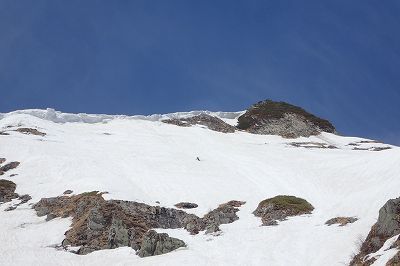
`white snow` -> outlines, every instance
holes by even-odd
[[[183,230],[167,230],[169,234],[185,241],[189,247],[163,255],[143,259],[136,256],[134,250],[127,248],[99,251],[82,257],[50,247],[61,242],[70,225],[70,219],[57,219],[47,222],[37,216],[27,203],[10,212],[1,211],[12,203],[0,205],[0,239],[2,246],[0,265],[226,265],[342,265],[349,262],[352,254],[357,250],[356,241],[361,237],[365,237],[377,219],[379,209],[389,199],[399,197],[400,177],[400,149],[394,146],[389,150],[377,152],[352,150],[347,144],[364,139],[323,133],[319,136],[290,140],[275,136],[254,135],[243,132],[225,134],[198,127],[184,128],[159,122],[164,118],[191,116],[199,113],[194,112],[147,116],[121,116],[74,114],[65,114],[49,109],[45,110],[24,110],[0,115],[0,130],[10,126],[34,127],[46,133],[45,137],[26,135],[11,131],[9,136],[0,136],[0,157],[5,157],[9,161],[21,161],[21,166],[0,177],[16,182],[18,194],[30,194],[33,198],[31,202],[37,202],[40,198],[60,195],[68,188],[77,193],[95,190],[110,192],[104,196],[109,198],[139,201],[154,205],[157,200],[164,206],[171,207],[182,200],[197,203],[199,207],[190,211],[200,216],[228,200],[242,200],[247,202],[238,213],[240,219],[232,224],[222,225],[223,234],[219,236],[200,235],[192,236]],[[262,227],[260,219],[251,214],[261,200],[281,194],[295,195],[307,199],[315,208],[312,214],[291,218],[275,227]],[[292,142],[307,141],[326,142],[340,149],[316,149],[296,148],[286,144]],[[344,227],[324,225],[325,221],[336,216],[356,216],[360,220]],[[210,113],[234,124],[240,113]]]

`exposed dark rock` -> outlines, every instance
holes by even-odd
[[[14,169],[19,166],[20,163],[15,161],[4,165],[5,166],[0,167],[0,175],[2,175],[6,172],[10,170]]]
[[[270,100],[266,100],[253,105],[242,115],[238,119],[238,123],[237,128],[256,134],[266,134],[279,135],[287,138],[306,137],[313,135],[317,135],[321,132],[335,133],[336,131],[333,125],[328,121],[317,117],[307,112],[302,108],[283,102],[275,102]]]
[[[176,204],[175,203],[175,207],[183,209],[189,209],[196,208],[199,206],[195,203],[185,202],[181,202]]]
[[[260,202],[257,208],[253,213],[256,217],[261,217],[262,221],[262,224],[268,226],[273,225],[277,225],[279,221],[284,221],[287,217],[292,216],[296,216],[304,214],[308,214],[312,212],[314,208],[310,203],[303,199],[292,196],[287,196],[281,195],[273,198],[270,198]]]
[[[230,223],[238,219],[235,213],[238,211],[237,207],[241,206],[244,202],[232,201],[221,205],[216,209],[207,214],[202,219],[193,214],[189,214],[181,210],[156,206],[152,206],[142,203],[129,201],[113,200],[104,200],[101,194],[96,191],[75,195],[41,199],[38,203],[33,206],[36,211],[38,216],[47,216],[46,221],[58,217],[73,217],[72,228],[65,233],[65,240],[62,242],[72,246],[82,246],[77,254],[86,254],[96,250],[107,249],[123,246],[129,246],[136,250],[141,249],[142,242],[147,231],[153,228],[173,229],[178,228],[184,228],[192,234],[196,234],[201,231],[211,228],[216,228],[221,224]],[[164,248],[160,250],[168,250],[168,248]]]
[[[187,245],[183,241],[176,238],[170,237],[165,233],[158,233],[154,230],[150,230],[145,234],[141,243],[141,247],[136,254],[141,257],[145,257],[159,255],[167,253],[177,249],[181,247],[185,247]]]
[[[378,220],[372,227],[367,237],[363,243],[361,247],[360,251],[353,259],[350,264],[352,266],[357,265],[371,265],[371,258],[364,259],[368,254],[373,253],[379,250],[388,239],[400,233],[400,198],[395,198],[397,199],[392,199],[386,202],[384,206],[379,210],[379,215]]]
[[[185,127],[189,127],[193,125],[202,125],[206,126],[211,130],[220,132],[225,133],[232,133],[236,131],[235,127],[228,124],[219,118],[209,115],[205,114],[201,114],[191,117],[187,118],[173,119],[162,120],[162,122],[179,126]]]
[[[8,180],[2,179],[0,179],[0,202],[8,202],[12,200],[13,199],[18,198],[18,194],[16,193],[15,192],[16,188],[16,184],[13,182]]]
[[[3,136],[9,135],[9,133],[2,131],[0,131],[0,135],[5,135]]]
[[[71,190],[67,190],[63,192],[64,195],[68,195],[73,193],[73,191]]]
[[[19,128],[14,131],[16,131],[24,134],[31,135],[44,136],[47,134],[42,132],[41,132],[36,129],[32,128]]]
[[[6,160],[5,158],[0,158],[0,164],[4,163]]]
[[[358,218],[352,217],[336,217],[334,218],[330,219],[324,223],[329,226],[335,224],[339,224],[340,226],[344,226],[350,223],[353,223],[358,220]]]

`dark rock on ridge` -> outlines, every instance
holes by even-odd
[[[161,245],[161,250],[168,250],[177,241],[173,239],[172,240],[163,235],[161,236],[146,238],[147,232],[153,228],[162,228],[167,229],[184,228],[192,234],[196,234],[201,231],[208,230],[212,232],[219,230],[219,224],[230,223],[238,219],[236,213],[243,202],[233,201],[223,204],[201,218],[193,214],[189,214],[181,210],[156,206],[152,206],[142,203],[129,201],[113,200],[104,200],[101,193],[94,191],[75,195],[41,199],[38,203],[33,206],[36,211],[38,216],[47,216],[46,221],[58,217],[73,217],[71,229],[65,233],[65,239],[62,245],[81,246],[77,253],[80,254],[86,254],[97,250],[114,248],[124,246],[128,246],[136,250],[141,250],[144,244],[148,244],[149,241],[157,245]]]
[[[356,265],[359,266],[363,266],[370,265],[374,262],[374,258],[366,258],[367,255],[375,252],[379,250],[388,239],[400,233],[400,198],[395,198],[397,199],[392,199],[386,202],[384,206],[379,210],[379,216],[377,221],[372,227],[367,237],[363,243],[361,247],[360,251],[353,259],[350,264],[352,266]],[[400,265],[398,264],[393,264],[396,260],[396,256],[399,258],[400,254],[398,253],[390,264],[388,263],[387,265]]]
[[[336,133],[334,126],[329,121],[317,117],[311,114],[299,107],[283,102],[275,102],[271,100],[266,100],[253,105],[242,115],[238,119],[238,123],[237,128],[256,134],[266,134],[279,135],[287,138],[308,137],[312,135],[317,135],[322,132]]]
[[[279,223],[276,221],[284,221],[287,217],[292,216],[296,216],[311,213],[314,208],[310,203],[303,199],[292,196],[279,195],[275,197],[264,200],[260,202],[253,214],[258,217],[261,217],[262,221],[262,225],[268,226],[272,225],[276,225]]]
[[[173,119],[162,120],[162,122],[169,124],[173,124],[179,126],[185,127],[189,127],[193,125],[202,125],[206,126],[211,130],[220,132],[225,133],[232,133],[236,131],[235,127],[228,124],[219,118],[206,114],[202,114],[187,118]]]

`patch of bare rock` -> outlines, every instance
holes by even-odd
[[[377,257],[369,256],[369,254],[374,253],[380,249],[388,239],[400,234],[400,198],[395,198],[397,199],[392,199],[386,202],[384,206],[379,210],[379,216],[377,221],[372,227],[367,237],[362,244],[359,253],[354,257],[350,263],[350,266],[367,266],[373,264]],[[400,265],[400,251],[385,265],[389,266]],[[398,239],[395,244],[392,248],[399,248],[400,239]]]
[[[191,209],[196,208],[199,206],[195,203],[185,202],[181,202],[174,205],[174,206],[181,209]]]
[[[300,215],[305,214],[309,214],[315,209],[312,205],[304,199],[293,196],[281,195],[275,197],[264,200],[260,202],[253,214],[258,217],[261,217],[262,225],[266,226],[277,225],[279,221],[283,221],[287,219],[287,217]]]
[[[186,245],[181,240],[170,237],[166,234],[159,234],[150,229],[157,228],[170,229],[183,228],[195,235],[201,231],[214,232],[220,230],[218,225],[238,220],[236,213],[244,202],[233,201],[223,204],[201,218],[193,214],[189,214],[181,210],[149,205],[132,201],[110,200],[105,200],[100,192],[94,191],[75,195],[44,198],[33,206],[38,216],[47,216],[46,221],[58,217],[72,217],[72,227],[65,234],[65,238],[62,244],[65,248],[69,246],[81,246],[76,254],[87,254],[94,251],[104,249],[111,249],[123,246],[128,246],[136,250],[139,256],[149,256],[162,254]]]
[[[357,221],[359,219],[355,217],[336,217],[334,218],[330,219],[324,223],[329,226],[334,224],[338,224],[340,226],[344,226],[350,223],[353,223]]]
[[[8,163],[3,166],[0,167],[0,175],[2,175],[6,172],[13,169],[17,168],[20,164],[20,162],[15,161],[13,162]]]
[[[292,142],[287,144],[295,147],[299,147],[311,149],[315,148],[324,149],[337,149],[337,147],[336,146],[325,143],[319,142]]]
[[[0,179],[0,202],[8,202],[12,200],[13,199],[18,198],[18,194],[16,193],[15,192],[16,188],[16,184],[10,180]]]
[[[39,130],[32,128],[19,128],[14,131],[16,131],[20,133],[30,135],[44,136],[47,134],[39,131]]]
[[[27,195],[21,195],[21,196],[16,193],[15,192],[17,185],[13,182],[9,180],[1,179],[0,180],[0,204],[2,203],[9,202],[14,199],[17,199],[21,201],[5,209],[5,211],[10,211],[15,209],[20,205],[25,203],[31,200],[31,196],[26,194]]]
[[[242,115],[238,119],[238,123],[237,128],[256,134],[264,134],[279,135],[287,138],[308,137],[313,135],[317,135],[321,132],[337,133],[334,127],[329,121],[315,116],[301,108],[284,102],[277,102],[270,100],[266,100],[253,105]]]
[[[235,127],[228,124],[219,118],[206,114],[202,114],[194,116],[188,118],[172,119],[162,120],[162,122],[169,124],[171,124],[183,127],[189,127],[195,125],[202,125],[207,127],[211,130],[220,132],[225,133],[232,133],[236,131]]]

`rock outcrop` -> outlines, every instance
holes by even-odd
[[[171,229],[184,228],[192,234],[196,234],[201,231],[214,232],[219,230],[219,225],[232,222],[238,219],[236,213],[244,202],[232,201],[221,205],[201,218],[193,214],[189,214],[181,210],[149,205],[132,201],[110,200],[104,200],[101,193],[95,191],[69,196],[64,195],[52,198],[43,198],[33,206],[38,216],[47,216],[46,221],[59,217],[73,217],[71,229],[66,232],[62,246],[81,246],[76,254],[87,254],[94,251],[104,249],[110,249],[123,246],[128,246],[136,250],[142,250],[143,255],[152,253],[150,248],[142,248],[144,244],[161,245],[157,252],[165,251],[175,246],[176,242],[180,242],[162,235],[157,237],[146,235],[150,229],[155,228]]]
[[[170,237],[165,233],[158,233],[153,230],[149,230],[143,237],[140,249],[137,251],[137,255],[141,257],[145,257],[159,255],[167,253],[177,249],[181,247],[185,247],[187,245],[181,240],[176,238]]]
[[[386,203],[379,211],[379,216],[377,221],[372,227],[367,237],[361,246],[360,251],[353,259],[350,264],[352,266],[363,266],[370,265],[374,262],[375,258],[366,256],[379,250],[384,244],[388,239],[400,234],[400,198],[388,200]],[[397,255],[392,260],[391,264],[388,263],[387,265],[400,265],[398,264],[393,264],[400,256],[398,252]],[[396,241],[400,243],[400,240]]]
[[[242,115],[238,119],[238,123],[237,128],[256,134],[264,134],[279,135],[287,138],[308,137],[312,135],[317,135],[322,132],[336,133],[334,126],[328,121],[317,117],[307,112],[302,108],[283,102],[276,102],[269,100],[265,101],[262,101],[252,106]]]
[[[225,133],[232,133],[236,131],[235,127],[228,124],[219,118],[206,114],[202,114],[194,116],[188,118],[172,119],[162,120],[162,122],[169,124],[171,124],[183,127],[189,127],[193,125],[202,125],[207,127],[211,130],[220,132]]]
[[[335,224],[339,224],[339,226],[344,226],[350,223],[353,223],[357,221],[358,219],[359,218],[351,217],[336,217],[331,219],[330,219],[325,222],[325,224],[329,226]]]
[[[39,130],[32,128],[19,128],[14,131],[16,131],[20,133],[30,135],[44,136],[47,134],[39,131]]]
[[[18,194],[16,193],[15,192],[16,188],[16,184],[13,182],[8,180],[2,179],[0,179],[0,202],[8,202],[12,200],[13,199],[18,198]]]
[[[20,163],[15,161],[13,162],[8,163],[3,166],[0,167],[0,175],[2,175],[6,172],[13,169],[17,168],[20,164]]]
[[[261,217],[262,221],[262,225],[268,226],[273,225],[277,225],[278,221],[282,221],[286,220],[290,216],[295,216],[305,214],[309,214],[313,211],[314,207],[304,199],[299,198],[292,196],[280,195],[275,197],[264,200],[260,202],[253,214],[258,217]]]
[[[181,202],[174,205],[174,206],[181,209],[189,209],[196,208],[199,206],[195,203],[185,202]]]

